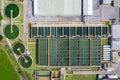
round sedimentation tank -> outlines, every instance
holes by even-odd
[[[16,25],[12,24],[14,25],[7,25],[4,30],[4,32],[5,36],[9,39],[16,39],[18,37],[19,33],[19,29]]]
[[[20,56],[18,60],[19,64],[23,67],[25,68],[29,68],[32,64],[32,58],[30,56],[24,55],[25,56]]]
[[[21,55],[25,52],[25,48],[24,44],[23,44],[20,42],[17,42],[13,43],[13,50],[16,55]]]
[[[16,18],[19,14],[19,9],[17,5],[15,4],[8,4],[5,9],[5,15],[9,18],[11,18],[11,10],[12,12],[12,18]]]

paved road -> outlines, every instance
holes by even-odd
[[[1,13],[4,18],[4,0],[2,0],[0,6],[1,4]],[[4,21],[2,19],[1,24],[1,33],[3,33],[3,25]]]
[[[23,19],[24,23],[23,21],[24,29],[24,34],[22,40],[27,40],[28,38],[28,24],[27,26],[28,22],[28,19],[27,21],[28,18],[27,19],[28,8],[28,0],[24,0],[23,7],[24,5],[24,21]]]
[[[73,74],[120,74],[120,62],[118,62],[118,64],[117,68],[113,71],[74,71]]]
[[[4,18],[4,0],[1,1],[1,7],[2,15]]]

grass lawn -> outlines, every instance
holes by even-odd
[[[65,80],[97,80],[97,76],[95,75],[66,75],[65,78]]]
[[[0,41],[4,40],[3,39],[3,36],[0,34]]]
[[[0,11],[0,22],[3,18],[3,17]]]
[[[30,80],[34,80],[34,79],[31,74],[33,74],[34,70],[38,68],[39,68],[36,63],[36,57],[35,52],[36,54],[36,49],[35,42],[30,42],[32,43],[28,44],[28,49],[30,50],[31,54],[30,55],[33,59],[33,64],[30,68],[26,68],[25,71],[29,79]]]
[[[99,67],[92,67],[91,70],[94,71],[98,71],[99,69]]]
[[[16,73],[8,58],[4,50],[0,47],[0,62],[1,60],[0,65],[0,80],[20,80],[18,75]]]
[[[19,28],[19,33],[20,31],[19,36],[19,38],[22,38],[24,33],[23,34],[24,30],[23,27],[24,27],[22,23],[17,23],[19,24],[15,23],[15,26],[16,24]]]

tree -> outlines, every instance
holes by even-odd
[[[2,41],[3,37],[0,33],[0,41]]]
[[[110,26],[110,21],[106,21],[105,24],[105,25]]]
[[[1,13],[0,14],[0,22],[3,18],[3,17]]]

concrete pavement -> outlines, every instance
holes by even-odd
[[[27,26],[28,22],[28,19],[27,21],[28,18],[27,19],[28,8],[28,0],[24,0],[23,4],[24,8],[24,15],[23,13],[24,17],[23,20],[24,18],[23,22],[24,34],[22,40],[25,41],[28,39],[28,24]]]
[[[120,62],[118,62],[118,64],[117,68],[113,71],[74,71],[73,74],[79,74],[77,75],[82,74],[120,74]]]

